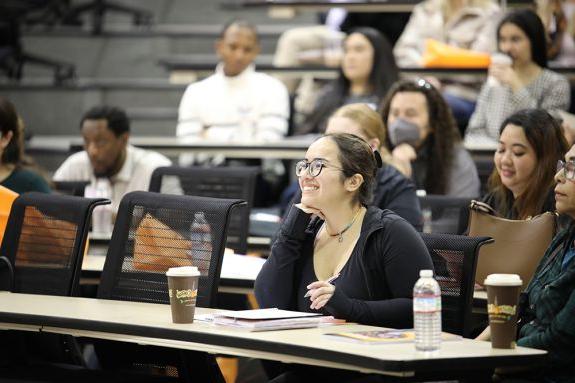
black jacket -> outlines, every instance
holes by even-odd
[[[433,269],[433,265],[425,245],[419,234],[405,220],[388,210],[381,210],[371,205],[367,211],[363,221],[360,236],[351,256],[342,270],[341,275],[334,283],[336,287],[334,294],[325,307],[326,313],[351,321],[365,324],[399,328],[412,327],[412,290],[421,269]],[[288,310],[309,311],[309,302],[303,297],[306,285],[311,281],[304,280],[302,276],[309,273],[313,263],[314,239],[323,222],[318,217],[313,218],[293,205],[272,248],[271,254],[255,281],[255,294],[261,308],[274,307]],[[356,296],[349,296],[346,291],[354,290]]]

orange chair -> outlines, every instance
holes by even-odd
[[[18,194],[7,188],[0,186],[0,243],[1,245],[4,233],[10,213],[13,202],[18,196]]]

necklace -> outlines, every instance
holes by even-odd
[[[338,241],[339,243],[343,242],[343,235],[346,231],[350,229],[354,223],[362,209],[361,206],[353,218],[342,230],[335,234],[330,234],[327,230],[327,225],[326,227],[324,222],[324,227],[327,234],[331,237],[338,237]]]

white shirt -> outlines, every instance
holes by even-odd
[[[122,167],[118,173],[110,178],[112,207],[116,212],[122,198],[126,193],[134,191],[147,191],[153,171],[158,167],[169,166],[172,164],[168,158],[156,152],[137,148],[131,145],[127,145],[126,158]],[[64,162],[56,171],[53,177],[53,181],[90,181],[91,185],[95,185],[96,181],[90,161],[86,151],[81,151],[70,156]]]
[[[280,81],[266,74],[256,72],[253,64],[237,76],[229,77],[223,73],[223,64],[217,66],[215,74],[201,81],[188,86],[181,100],[179,108],[179,120],[176,132],[177,136],[194,137],[203,138],[216,141],[273,141],[281,139],[287,134],[289,111],[289,98],[287,90]]]

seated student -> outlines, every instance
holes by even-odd
[[[391,150],[392,160],[405,174],[413,179],[418,189],[423,189],[429,194],[437,194],[458,197],[479,197],[480,183],[476,167],[470,155],[463,146],[459,132],[449,107],[439,92],[427,81],[420,79],[416,81],[401,81],[395,84],[388,93],[383,103],[381,112],[387,133],[385,145]]]
[[[368,205],[380,160],[365,141],[351,134],[330,134],[316,140],[308,149],[305,159],[297,163],[296,170],[302,192],[302,203],[292,206],[271,249],[271,254],[262,268],[255,282],[255,292],[258,303],[263,308],[276,307],[282,309],[313,312],[317,311],[354,322],[371,325],[399,328],[413,327],[412,310],[412,290],[421,269],[432,269],[433,265],[424,243],[413,227],[393,212]],[[294,374],[297,381],[306,381],[315,376],[315,368],[303,368]],[[339,380],[348,374],[336,375]]]
[[[374,196],[370,204],[381,209],[389,209],[412,224],[418,231],[422,230],[423,220],[419,202],[416,193],[415,185],[392,165],[384,163],[377,173],[374,188]],[[385,139],[385,132],[382,120],[378,113],[365,104],[350,104],[340,108],[328,119],[326,134],[345,133],[353,134],[365,140],[374,150],[387,151],[381,144]],[[292,203],[299,203],[301,199],[301,193],[298,183],[293,183],[284,193],[284,199]]]
[[[19,117],[13,104],[7,99],[0,97],[0,185],[5,187],[19,194],[32,191],[36,191],[50,193],[50,188],[46,180],[41,176],[30,169],[32,166],[31,161],[24,156],[24,151],[23,136],[24,130],[22,121]]]
[[[550,354],[546,366],[525,372],[523,377],[510,377],[509,381],[518,382],[538,381],[555,382],[572,382],[575,375],[575,322],[572,317],[575,310],[575,227],[573,219],[575,219],[575,145],[565,154],[565,160],[558,163],[555,178],[555,207],[557,212],[570,218],[570,226],[557,234],[545,253],[524,293],[526,299],[521,300],[519,308],[517,345],[545,350]],[[483,340],[490,340],[490,332],[489,327],[477,338]]]
[[[176,136],[219,141],[250,140],[268,141],[281,139],[286,135],[288,127],[289,107],[288,93],[284,85],[278,80],[266,74],[255,71],[254,61],[260,50],[257,32],[254,25],[238,20],[226,24],[216,45],[217,53],[221,61],[217,66],[215,74],[201,81],[188,85],[179,105],[178,123]],[[187,165],[200,159],[187,155],[181,157],[180,162]],[[223,158],[211,160],[217,163],[223,161]]]
[[[125,112],[118,107],[102,106],[95,106],[83,115],[80,125],[85,150],[71,155],[56,171],[53,177],[53,181],[90,181],[93,186],[99,179],[108,180],[111,189],[110,197],[114,211],[116,211],[123,196],[129,192],[139,190],[148,190],[152,173],[156,168],[171,165],[171,161],[159,153],[134,147],[128,143],[130,132],[130,122]]]
[[[317,101],[313,109],[296,131],[297,134],[318,133],[323,133],[329,116],[340,106],[353,103],[366,103],[372,105],[375,110],[390,87],[398,79],[399,74],[389,42],[376,30],[369,28],[358,28],[350,32],[343,42],[343,58],[338,78],[324,87],[318,96]]]
[[[567,110],[570,104],[570,88],[568,80],[563,76],[547,69],[546,40],[544,28],[539,17],[532,11],[528,9],[520,9],[508,13],[499,24],[497,31],[498,50],[512,57],[512,65],[497,63],[490,64],[489,73],[490,80],[485,83],[480,93],[477,103],[477,107],[470,120],[465,138],[465,142],[473,142],[484,141],[496,144],[500,127],[503,120],[515,112],[527,108],[539,108],[552,111],[556,109]]]
[[[482,200],[493,207],[500,215],[510,219],[525,219],[530,216],[534,216],[547,211],[555,211],[555,204],[553,188],[554,165],[562,158],[561,153],[565,153],[568,147],[561,130],[559,123],[546,111],[538,109],[527,109],[516,113],[506,119],[501,126],[498,147],[494,155],[495,168],[489,180],[489,192]]]

